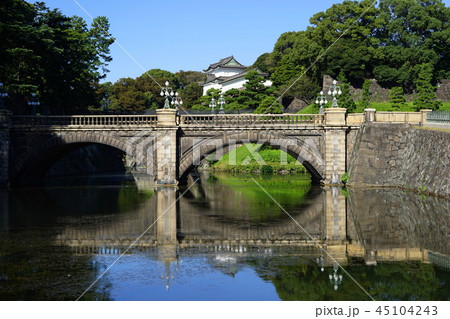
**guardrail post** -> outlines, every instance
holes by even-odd
[[[373,109],[369,108],[364,110],[365,114],[365,121],[366,123],[371,122],[375,122],[375,117],[376,109]]]
[[[430,109],[424,109],[420,110],[420,111],[422,115],[421,124],[422,125],[423,125],[427,123],[428,114],[433,111]]]
[[[177,111],[174,109],[158,109],[157,111],[156,109],[157,117],[157,125],[160,126],[175,126],[177,125],[176,121]]]

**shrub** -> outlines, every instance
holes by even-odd
[[[269,165],[262,165],[261,168],[261,173],[264,174],[272,174],[273,172],[273,167]]]

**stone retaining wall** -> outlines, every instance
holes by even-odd
[[[349,170],[349,186],[362,186],[366,185],[402,187],[450,197],[450,133],[436,130],[426,130],[402,124],[367,123],[362,126],[358,134],[355,147],[351,158]]]

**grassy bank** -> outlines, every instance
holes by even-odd
[[[382,103],[371,103],[369,108],[373,108],[378,111],[411,112],[415,112],[416,110],[412,102],[408,103],[404,106],[399,108],[393,108],[390,103],[386,102]],[[312,104],[296,113],[298,114],[318,114],[319,110],[317,105]],[[450,102],[444,102],[439,111],[450,111]],[[357,104],[357,107],[354,113],[363,113],[365,108]]]
[[[306,173],[307,171],[303,165],[290,155],[278,149],[275,149],[270,146],[264,146],[260,144],[253,144],[249,145],[243,145],[234,150],[231,151],[223,156],[215,163],[210,166],[215,171],[221,171],[239,173],[260,173],[264,174],[269,173]]]

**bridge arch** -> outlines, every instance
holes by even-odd
[[[317,182],[323,180],[325,175],[325,162],[315,143],[304,140],[297,139],[282,135],[266,132],[248,131],[239,133],[218,135],[201,141],[195,144],[182,154],[179,163],[179,177],[181,178],[185,176],[191,168],[199,164],[202,159],[211,154],[232,145],[250,143],[259,143],[269,145],[280,148],[299,160],[305,167],[312,176],[313,181]]]
[[[105,145],[119,150],[129,155],[130,145],[126,141],[116,137],[102,134],[69,133],[67,134],[57,134],[49,136],[45,139],[28,147],[24,153],[17,155],[11,167],[11,180],[13,184],[30,184],[34,183],[42,178],[50,167],[59,159],[72,151],[84,146],[96,144]]]

